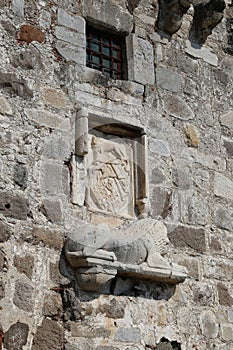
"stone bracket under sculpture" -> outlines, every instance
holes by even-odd
[[[107,227],[102,226],[98,227],[87,224],[78,229],[79,233],[72,236],[67,240],[65,247],[65,253],[68,260],[72,267],[76,269],[77,282],[82,290],[89,291],[100,291],[104,289],[105,284],[116,276],[121,276],[129,278],[145,279],[153,281],[164,282],[174,284],[183,282],[187,276],[187,270],[182,266],[170,262],[162,256],[164,250],[168,242],[167,231],[165,225],[158,221],[148,218],[132,222],[126,226],[116,229],[111,230]]]

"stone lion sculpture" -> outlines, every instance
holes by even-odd
[[[170,265],[166,259],[162,256],[165,248],[169,241],[167,235],[167,231],[165,225],[158,221],[148,218],[129,223],[127,226],[122,226],[119,228],[110,230],[109,228],[103,225],[95,226],[87,224],[79,227],[76,233],[72,235],[67,241],[65,247],[65,252],[69,261],[76,256],[76,264],[74,259],[72,259],[72,265],[80,266],[80,260],[88,257],[105,260],[114,261],[119,261],[125,264],[136,265],[144,264],[151,268],[156,267],[166,267]]]

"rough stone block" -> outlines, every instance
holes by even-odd
[[[17,194],[15,195],[9,194],[11,193],[1,191],[0,194],[0,213],[8,217],[12,217],[16,219],[22,220],[26,220],[29,212],[29,204],[27,199]]]
[[[221,329],[221,333],[222,337],[225,341],[232,341],[233,337],[233,325],[229,323],[224,323],[220,325]]]
[[[153,213],[153,216],[157,217],[158,216],[162,216],[160,217],[165,218],[168,214],[170,208],[171,194],[172,193],[167,190],[159,187],[155,187],[153,190],[151,197],[151,209]]]
[[[199,44],[191,43],[190,41],[186,41],[186,47],[185,52],[189,55],[195,58],[200,58],[204,61],[214,66],[218,66],[218,59],[217,55],[213,53],[207,48],[203,46],[197,45]]]
[[[45,316],[54,317],[58,316],[57,317],[61,316],[63,308],[62,307],[62,299],[60,294],[55,292],[51,292],[45,297],[43,309],[43,313]]]
[[[8,350],[23,350],[24,345],[26,345],[29,330],[29,326],[26,324],[20,322],[14,323],[16,324],[11,325],[7,332],[4,335],[4,347]]]
[[[200,142],[197,129],[194,125],[188,124],[184,126],[184,132],[186,136],[188,145],[190,145],[192,147],[198,147]]]
[[[123,318],[125,313],[125,308],[126,304],[124,300],[113,299],[108,303],[99,305],[97,310],[101,313],[106,315],[106,317],[117,319],[119,318]]]
[[[24,256],[22,257],[17,255],[17,256],[14,257],[14,266],[16,267],[19,272],[25,274],[30,280],[32,277],[32,276],[34,265],[34,260],[33,256],[29,255]]]
[[[60,350],[63,348],[64,344],[64,330],[62,326],[57,322],[53,320],[48,319],[44,319],[41,325],[41,326],[38,327],[37,332],[34,337],[32,346],[32,350],[49,350],[53,349],[54,350]]]
[[[25,190],[27,187],[28,174],[27,167],[23,164],[19,164],[19,163],[14,166],[14,172],[13,177],[15,184],[16,184],[23,190]]]
[[[135,328],[131,327],[133,328],[118,328],[118,329],[115,336],[115,341],[127,342],[131,342],[138,343],[141,341],[140,329],[139,328]]]
[[[63,165],[61,164],[49,162],[46,159],[42,164],[40,170],[40,186],[41,192],[44,196],[51,195],[56,195],[64,193],[63,182]]]
[[[154,84],[155,79],[154,70],[154,61],[153,46],[147,41],[143,39],[139,38],[134,34],[130,34],[126,39],[127,52],[128,72],[128,79],[136,82],[142,84]]]
[[[158,66],[156,70],[156,80],[157,86],[163,89],[173,92],[178,92],[181,90],[182,86],[182,76],[177,73],[165,67]]]
[[[0,96],[0,114],[5,115],[12,115],[13,112],[12,109],[10,102],[3,96]]]
[[[24,41],[28,43],[31,43],[32,41],[36,41],[40,43],[43,43],[45,40],[45,34],[38,28],[30,24],[23,24],[20,29],[21,30],[17,33],[17,37],[19,41]]]
[[[13,301],[16,306],[21,309],[27,312],[32,312],[33,308],[33,300],[34,290],[31,285],[22,281],[18,280],[15,285],[15,291]]]
[[[71,333],[73,337],[77,337],[94,338],[108,338],[110,335],[111,331],[108,329],[104,327],[91,327],[82,325],[78,324],[75,322],[71,322]]]
[[[216,173],[214,179],[214,193],[216,196],[231,199],[233,199],[233,181],[232,181],[223,175],[218,173]]]
[[[232,307],[233,305],[233,297],[230,295],[228,290],[226,286],[222,283],[218,283],[217,286],[218,296],[219,300],[219,304],[221,305],[228,306]]]
[[[195,113],[193,111],[190,107],[188,103],[184,101],[185,100],[179,97],[180,96],[173,95],[171,96],[167,96],[164,100],[164,106],[165,110],[170,116],[183,120],[189,120],[194,118],[195,117]]]
[[[232,221],[233,215],[233,208],[220,205],[216,208],[216,210],[214,216],[214,222],[217,227],[231,231],[233,230],[233,219]]]
[[[220,116],[220,123],[224,126],[225,126],[231,130],[232,132],[233,130],[233,110],[231,110],[227,112]]]
[[[13,0],[12,3],[12,9],[16,17],[17,16],[22,17],[23,19],[24,15],[24,0]]]
[[[49,88],[45,88],[42,93],[42,97],[45,103],[55,108],[61,109],[65,109],[69,106],[69,102],[67,96],[61,91],[55,89]]]
[[[202,312],[201,316],[200,317],[200,325],[202,333],[208,338],[216,338],[218,334],[219,330],[219,325],[216,320],[215,314],[211,311],[207,311],[209,310]]]
[[[44,205],[46,215],[50,222],[58,224],[61,223],[63,219],[62,206],[62,204],[60,200],[44,199],[43,203]]]
[[[166,179],[166,178],[162,171],[158,168],[154,168],[152,171],[151,182],[156,185],[157,184],[159,184],[165,181]]]
[[[57,19],[58,25],[59,25],[70,28],[80,33],[81,34],[85,34],[85,22],[84,18],[77,15],[71,15],[69,14],[64,10],[60,8],[59,7],[57,15]]]
[[[150,141],[149,148],[150,151],[164,157],[169,157],[170,155],[170,151],[168,142],[164,140],[155,139],[151,139]]]
[[[46,110],[42,109],[27,108],[25,111],[27,117],[35,122],[40,125],[46,126],[53,129],[66,130],[70,131],[70,121],[68,118],[64,118],[60,116],[57,114],[52,113]]]
[[[63,57],[68,61],[72,61],[82,66],[85,66],[86,64],[86,51],[84,47],[73,46],[63,41],[58,40],[56,44],[56,48],[60,55]]]
[[[25,240],[30,243],[33,244],[37,244],[42,243],[50,248],[52,248],[56,250],[61,250],[63,246],[63,237],[61,232],[60,231],[56,231],[45,228],[46,227],[36,226],[38,227],[33,227],[33,228],[30,232],[30,236],[28,233]]]
[[[203,228],[197,228],[186,226],[178,225],[175,229],[168,234],[168,236],[171,242],[175,247],[180,248],[190,248],[202,253],[206,251],[205,232]]]
[[[68,138],[66,135],[62,134],[52,134],[47,140],[44,145],[43,156],[43,157],[53,159],[62,160],[69,159],[70,153],[70,146],[68,142]],[[70,139],[70,134],[69,137]]]
[[[133,28],[133,16],[129,14],[129,12],[124,10],[122,7],[116,5],[116,2],[112,0],[104,0],[100,2],[94,2],[94,4],[92,0],[86,0],[84,4],[83,13],[85,18],[89,19],[93,23],[101,25],[106,28],[108,28],[114,31],[125,33],[127,34],[131,32]]]
[[[81,34],[79,33],[62,26],[56,26],[55,29],[55,34],[56,38],[69,43],[75,46],[81,47],[84,48],[86,43],[84,34],[83,33]]]
[[[11,236],[11,231],[7,225],[1,221],[0,222],[0,243],[6,242]]]

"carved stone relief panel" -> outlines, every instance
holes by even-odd
[[[109,119],[102,120],[97,116],[89,115],[87,111],[81,110],[78,114],[76,122],[76,140],[75,155],[73,161],[73,203],[77,204],[81,206],[85,205],[89,210],[132,219],[145,215],[148,201],[148,187],[146,179],[146,137],[142,128],[135,127],[131,125],[113,122]]]

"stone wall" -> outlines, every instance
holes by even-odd
[[[213,2],[192,1],[182,5],[178,0],[170,10],[163,1],[88,0],[71,1],[0,0],[0,129],[0,312],[0,321],[4,336],[3,349],[97,350],[190,349],[233,349],[232,279],[233,275],[232,247],[233,187],[233,109],[232,4],[228,1],[218,6]],[[113,292],[102,294],[84,293],[76,287],[75,273],[64,258],[63,248],[66,237],[82,222],[97,222],[104,219],[85,208],[72,204],[70,191],[72,179],[71,159],[75,145],[75,115],[81,106],[100,116],[144,126],[148,137],[149,179],[151,209],[148,216],[166,223],[170,242],[165,253],[167,258],[188,268],[189,276],[185,282],[176,286],[139,280],[118,279]],[[126,37],[128,64],[128,81],[115,81],[85,66],[85,21],[114,30]],[[202,29],[201,34],[197,30],[195,13],[200,13],[201,5],[206,17],[198,22]]]

